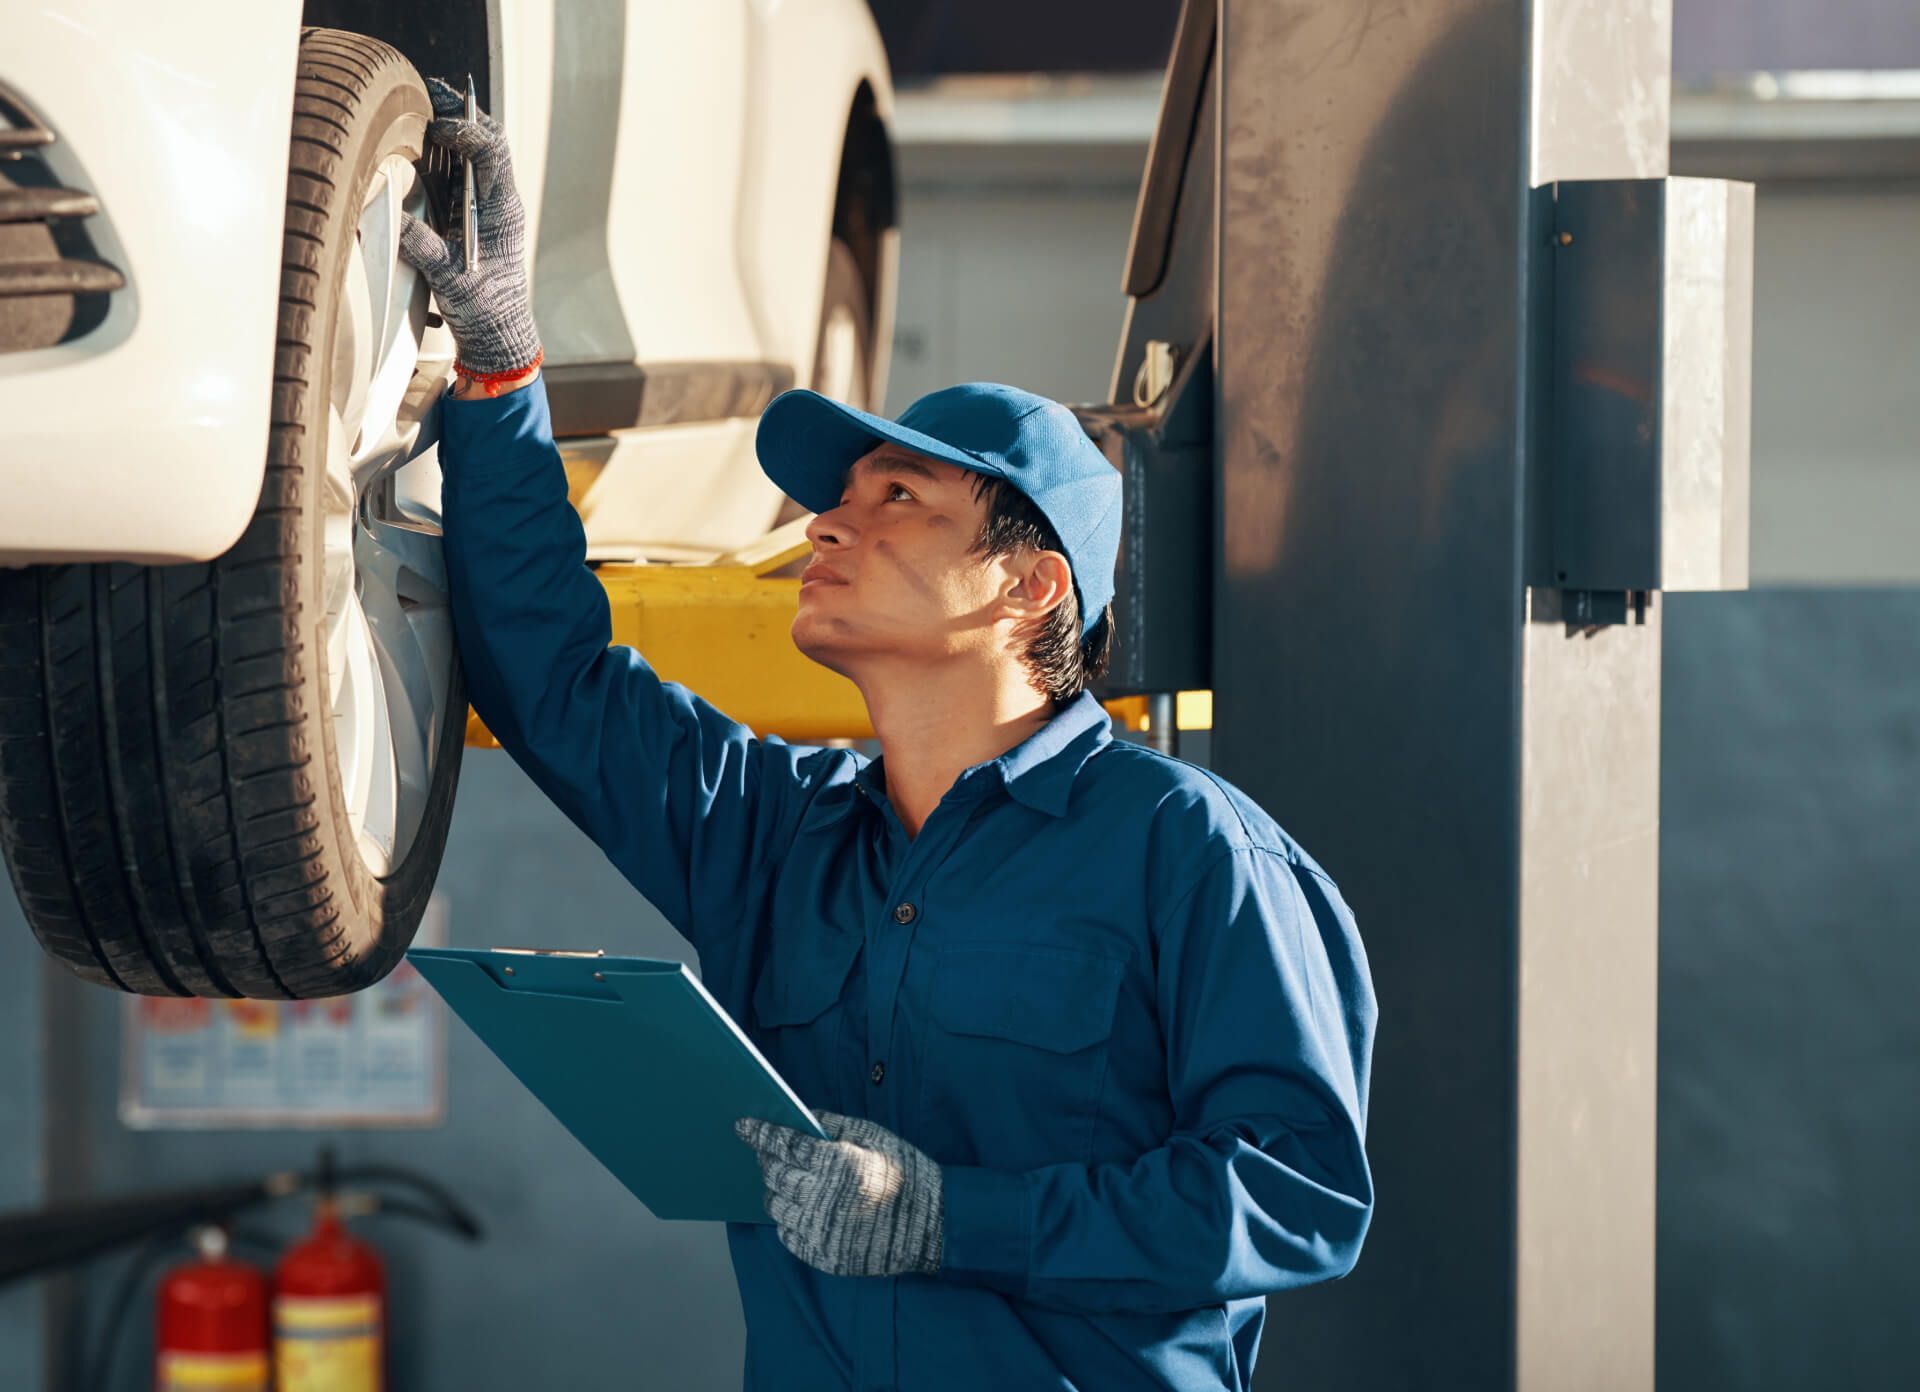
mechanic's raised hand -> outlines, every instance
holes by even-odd
[[[820,1110],[816,1115],[831,1139],[822,1140],[768,1121],[745,1117],[735,1123],[736,1134],[755,1149],[767,1188],[766,1203],[784,1245],[799,1258],[832,1275],[876,1276],[934,1272],[940,1265],[944,1234],[943,1178],[940,1166],[923,1152],[877,1123]]]
[[[402,221],[400,255],[426,278],[457,344],[457,370],[486,384],[525,375],[544,355],[533,319],[525,260],[526,217],[514,184],[508,143],[499,123],[483,112],[474,120],[464,119],[465,97],[444,80],[427,79],[436,117],[428,126],[428,137],[471,163],[475,178],[475,221],[479,248],[478,265],[470,267],[464,247],[450,247],[431,227],[407,214]]]

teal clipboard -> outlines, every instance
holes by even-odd
[[[405,954],[449,1006],[571,1133],[658,1218],[770,1223],[756,1154],[733,1131],[735,1119],[752,1115],[824,1138],[818,1121],[696,977],[677,961],[543,951],[415,948]]]

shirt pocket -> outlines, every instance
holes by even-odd
[[[1089,1154],[1093,1118],[1104,1079],[1124,962],[1094,953],[1049,945],[950,944],[939,952],[931,979],[928,1012],[930,1020],[919,1109],[923,1126],[946,1143],[942,1161],[1018,1170],[1054,1163],[1083,1163]]]
[[[863,944],[860,935],[834,931],[819,931],[776,942],[760,974],[751,999],[754,1042],[809,1107],[845,1110],[840,1079],[847,1070],[842,1051],[857,1046],[848,1029],[850,1000],[849,980]]]

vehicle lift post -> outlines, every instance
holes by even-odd
[[[1378,1207],[1360,1262],[1350,1277],[1271,1300],[1261,1369],[1287,1388],[1651,1389],[1654,1381],[1655,1116],[1661,591],[1746,587],[1753,224],[1752,186],[1668,176],[1671,0],[1433,0],[1393,7],[1315,0],[1189,0],[1179,29],[1127,267],[1132,306],[1113,381],[1147,403],[1088,415],[1129,477],[1123,588],[1137,615],[1199,595],[1186,615],[1120,626],[1151,688],[1212,690],[1212,766],[1255,797],[1324,864],[1356,909],[1381,1005],[1367,1136]],[[1205,526],[1192,522],[1195,477],[1212,483]],[[1204,664],[1181,642],[1204,632]]]

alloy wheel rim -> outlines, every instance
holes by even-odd
[[[429,287],[397,254],[402,211],[426,218],[426,199],[407,156],[391,153],[377,167],[367,189],[334,324],[321,503],[323,518],[323,634],[341,788],[357,850],[370,872],[383,878],[404,861],[423,823],[449,704],[454,652],[439,510],[438,402],[450,374],[454,346],[446,328],[427,326]]]

